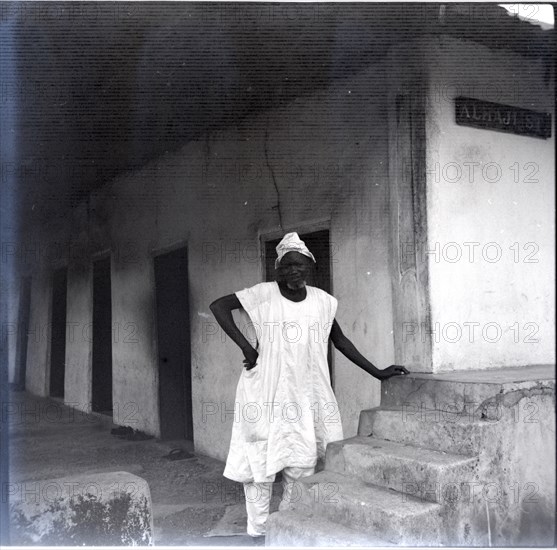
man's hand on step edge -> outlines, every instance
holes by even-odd
[[[404,366],[396,365],[392,365],[378,372],[378,373],[374,376],[380,380],[386,380],[394,376],[397,376],[409,374],[409,372]]]

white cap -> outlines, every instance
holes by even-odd
[[[292,232],[286,234],[277,246],[276,248],[277,254],[277,258],[275,262],[275,269],[277,268],[283,256],[289,252],[297,252],[311,258],[315,262],[316,262],[315,258],[306,246],[304,242],[301,240],[296,232]]]

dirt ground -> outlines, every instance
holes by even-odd
[[[254,539],[245,534],[245,505],[242,485],[223,478],[224,463],[209,457],[195,454],[187,441],[130,441],[111,434],[112,423],[109,417],[82,414],[54,400],[33,397],[24,392],[11,392],[9,407],[3,406],[10,423],[10,482],[23,488],[25,483],[85,473],[124,471],[140,476],[148,482],[151,492],[155,530],[154,539],[157,546],[189,545],[202,546],[264,546],[264,539]],[[182,448],[192,454],[191,458],[171,461],[163,457],[175,448]],[[274,483],[271,511],[277,510],[281,494],[281,483]],[[211,532],[229,536],[206,536]]]

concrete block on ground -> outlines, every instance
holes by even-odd
[[[365,482],[396,490],[404,494],[410,494],[428,501],[442,503],[444,491],[450,484],[459,483],[464,480],[472,481],[479,458],[452,454],[376,438],[359,436],[330,444],[327,448],[326,461],[327,470],[355,477]]]
[[[8,495],[10,507],[10,540],[12,545],[77,546],[153,545],[153,520],[151,494],[147,482],[142,478],[124,471],[70,476],[47,480],[18,482],[10,484]]]

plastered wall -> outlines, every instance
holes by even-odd
[[[432,370],[471,369],[554,363],[554,315],[555,246],[554,235],[555,143],[553,74],[541,60],[524,58],[511,52],[493,51],[478,45],[445,37],[430,39],[425,51],[428,60],[427,135],[427,205],[429,286],[432,327]],[[552,114],[552,138],[542,139],[462,126],[455,124],[454,99],[459,95]]]
[[[242,355],[218,330],[208,306],[215,298],[263,281],[261,235],[291,230],[304,231],[329,227],[331,240],[333,293],[339,300],[337,320],[362,353],[382,369],[393,362],[393,334],[391,285],[389,274],[388,146],[383,67],[377,66],[311,96],[250,117],[240,125],[212,133],[111,182],[73,213],[69,229],[76,257],[68,261],[68,320],[85,328],[92,320],[92,261],[110,251],[112,270],[113,370],[115,420],[156,435],[159,431],[158,402],[158,362],[155,314],[154,255],[182,246],[188,246],[194,439],[197,451],[225,459],[232,427],[235,389],[242,366]],[[379,405],[379,383],[337,353],[335,357],[335,388],[346,436],[355,435],[360,410]],[[91,399],[91,343],[82,336],[67,344],[66,401],[86,405]],[[31,390],[42,395],[48,392],[44,378],[48,349],[35,348],[27,370]],[[47,291],[39,282],[33,285],[34,309],[37,315],[48,316],[40,294]]]

